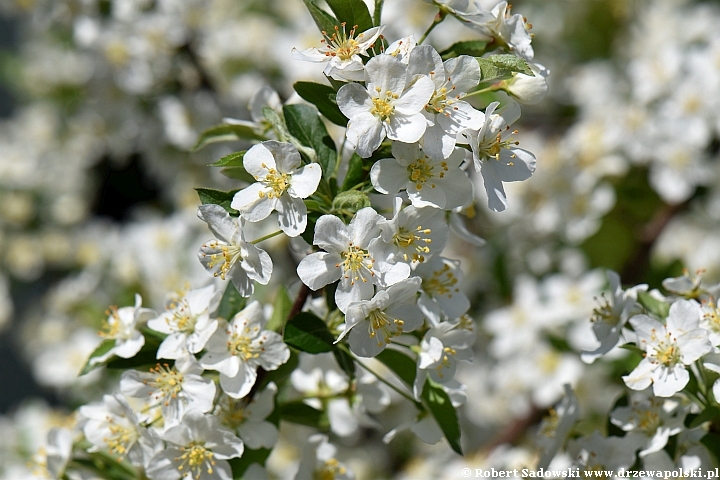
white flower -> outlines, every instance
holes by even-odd
[[[237,313],[229,323],[215,332],[207,344],[207,352],[200,360],[201,365],[207,369],[220,371],[220,384],[224,392],[234,398],[241,398],[247,395],[255,383],[257,375],[257,368],[261,367],[267,371],[274,370],[289,359],[290,352],[279,334],[263,329],[265,322],[261,303],[254,301]]]
[[[145,342],[145,338],[137,329],[138,323],[143,323],[157,315],[153,310],[141,307],[142,299],[139,294],[135,294],[135,305],[132,307],[126,307],[118,308],[114,306],[110,307],[109,311],[109,315],[99,334],[106,339],[115,339],[115,345],[106,353],[91,360],[92,364],[105,361],[113,355],[123,358],[130,358],[137,354],[143,346]]]
[[[418,306],[433,325],[439,324],[442,320],[447,319],[453,320],[459,317],[470,309],[470,301],[460,288],[463,278],[463,273],[460,267],[460,262],[442,257],[435,257],[428,262],[418,265],[413,272],[420,277],[422,281]]]
[[[129,370],[123,373],[120,384],[121,391],[131,397],[147,399],[154,405],[159,404],[163,416],[165,428],[179,424],[187,410],[196,409],[202,412],[208,412],[213,408],[216,389],[215,383],[210,379],[201,376],[203,370],[195,359],[188,355],[178,360],[172,368],[167,364],[162,365],[158,364],[148,372]]]
[[[527,60],[533,60],[534,52],[531,44],[532,38],[528,30],[530,26],[520,14],[510,15],[510,7],[506,1],[501,1],[490,11],[482,11],[475,13],[465,13],[457,12],[458,19],[464,21],[467,26],[490,38],[499,46],[508,48]]]
[[[667,444],[669,437],[677,434],[684,430],[685,411],[678,400],[653,397],[649,393],[634,394],[630,405],[615,408],[610,415],[610,421],[624,431],[633,433],[642,437],[644,442],[642,446],[643,450],[637,454],[641,457],[662,450]]]
[[[322,41],[326,45],[320,48],[311,48],[301,51],[293,48],[292,55],[295,59],[319,63],[324,62],[329,62],[323,73],[333,79],[343,81],[364,81],[364,68],[363,61],[360,55],[365,55],[368,49],[372,47],[382,32],[385,26],[373,27],[355,36],[355,26],[348,33],[344,22],[341,27],[335,26],[335,31],[330,35],[326,32],[322,32],[324,37]]]
[[[636,461],[637,438],[629,436],[621,437],[604,437],[597,430],[590,435],[570,442],[568,449],[572,457],[576,459],[574,465],[581,467],[587,472],[606,470],[617,471],[621,469],[626,470]]]
[[[499,114],[494,113],[499,103],[494,101],[487,108],[485,114],[485,121],[480,131],[466,130],[462,133],[467,136],[473,152],[473,157],[476,171],[481,173],[488,198],[489,208],[494,211],[504,211],[508,205],[506,195],[502,183],[527,180],[534,173],[536,160],[533,154],[527,151],[516,147],[517,143],[512,137],[502,138],[509,131],[509,127],[519,116],[519,108],[516,102],[511,103]],[[510,134],[517,134],[516,130]]]
[[[414,396],[418,401],[428,375],[435,383],[446,384],[452,382],[457,368],[457,360],[469,361],[473,358],[472,346],[475,341],[474,331],[465,329],[461,323],[444,322],[431,328],[427,331],[420,344],[416,377],[413,387]]]
[[[465,55],[450,59],[444,62],[434,48],[428,45],[419,45],[410,52],[408,67],[408,75],[427,75],[432,79],[435,89],[424,110],[429,125],[423,138],[423,149],[434,158],[447,158],[454,150],[458,135],[464,129],[481,129],[485,116],[462,99],[467,92],[478,85],[481,76],[479,64],[475,58]]]
[[[282,103],[278,94],[272,87],[265,85],[251,97],[248,107],[252,121],[248,121],[229,118],[223,118],[225,124],[246,126],[251,128],[263,135],[268,135],[272,130],[273,126],[265,117],[262,110],[267,107],[276,112],[282,112]]]
[[[301,158],[296,148],[288,143],[282,143],[270,140],[254,146],[246,152],[243,158],[243,166],[258,182],[251,185],[235,194],[230,207],[239,211],[244,219],[251,222],[258,222],[268,217],[272,211],[277,210],[280,228],[289,236],[294,237],[304,232],[307,225],[307,209],[302,199],[307,198],[317,189],[322,174],[320,165],[316,163],[302,166]]]
[[[56,428],[51,428],[47,435],[45,446],[40,448],[32,457],[29,463],[28,467],[32,468],[32,473],[28,472],[27,476],[19,477],[15,477],[7,470],[3,471],[3,478],[20,478],[57,479],[66,477],[65,470],[71,458],[73,446],[73,435],[71,431],[65,428]]]
[[[371,169],[370,176],[374,189],[385,194],[395,194],[403,190],[407,191],[408,197],[415,207],[431,207],[448,210],[463,206],[473,199],[472,182],[460,167],[466,157],[463,149],[455,149],[446,160],[433,158],[424,153],[419,144],[407,144],[393,141],[392,148],[393,158],[382,159],[374,163]]]
[[[126,457],[135,466],[145,466],[150,458],[162,448],[162,443],[152,431],[140,426],[138,419],[125,398],[119,394],[113,395],[103,395],[103,403],[94,403],[80,407],[79,414],[88,420],[83,427],[84,436],[93,446],[87,451],[94,452],[104,449],[122,458]]]
[[[638,293],[647,290],[647,285],[639,285],[624,291],[621,285],[619,275],[615,272],[608,270],[607,275],[610,284],[611,300],[607,299],[604,294],[598,308],[594,309],[591,319],[593,332],[600,343],[597,349],[591,352],[583,351],[580,356],[585,363],[592,363],[596,359],[605,354],[620,343],[623,329],[629,318],[637,307],[636,302]]]
[[[205,415],[196,410],[191,410],[182,418],[182,424],[172,427],[161,436],[168,444],[167,448],[152,458],[146,470],[147,476],[152,480],[178,480],[182,478],[188,480],[233,480],[229,459],[240,457],[244,450],[243,442],[231,432],[221,427],[214,416]]]
[[[360,357],[373,357],[380,353],[391,342],[394,337],[406,332],[415,330],[423,324],[424,316],[416,304],[415,297],[421,282],[420,278],[413,277],[396,283],[385,290],[380,291],[370,300],[363,300],[351,303],[347,309],[345,319],[345,329],[337,339],[336,343],[349,334],[349,342],[351,350]]]
[[[315,434],[308,439],[302,452],[302,456],[298,470],[294,478],[296,480],[319,479],[348,480],[353,480],[355,477],[353,472],[335,458],[336,448],[328,443],[328,437],[322,434]]]
[[[409,61],[409,54],[415,47],[417,43],[413,35],[408,35],[410,36],[400,38],[392,43],[386,48],[384,53],[400,59],[403,63],[407,65]]]
[[[385,219],[373,209],[369,207],[359,210],[347,226],[338,218],[332,215],[322,215],[316,223],[313,243],[326,251],[313,253],[304,258],[297,267],[298,275],[305,285],[314,290],[340,280],[335,295],[336,305],[344,313],[351,302],[370,299],[374,292],[373,285],[390,285],[408,277],[410,273],[410,267],[406,264],[396,264],[386,272],[376,270],[372,249],[369,250],[371,242],[381,235],[379,223]]]
[[[190,291],[180,298],[169,303],[168,310],[157,317],[148,321],[148,328],[168,335],[159,346],[157,353],[157,359],[176,359],[188,353],[196,354],[202,350],[210,337],[217,327],[218,321],[210,318],[210,312],[216,311],[223,293],[211,285],[206,287]]]
[[[365,67],[365,87],[355,83],[346,84],[339,89],[337,96],[337,103],[340,109],[349,119],[347,134],[348,140],[356,146],[358,155],[364,158],[370,157],[386,136],[391,139],[407,143],[418,142],[425,132],[426,120],[421,112],[431,97],[435,87],[432,80],[426,76],[411,78],[407,76],[407,66],[391,55],[381,54],[370,59]]]
[[[233,284],[241,295],[246,297],[252,294],[254,287],[253,280],[264,285],[268,283],[272,273],[273,265],[270,256],[263,250],[250,243],[245,242],[241,228],[238,224],[238,220],[233,218],[219,205],[208,204],[199,206],[198,217],[207,223],[209,228],[218,239],[207,242],[202,245],[198,255],[201,262],[206,269],[215,276],[219,276],[223,279],[230,278]]]
[[[547,77],[549,74],[549,70],[542,65],[529,62],[527,63],[534,74],[534,76],[527,75],[519,72],[515,73],[511,79],[501,82],[502,88],[508,93],[517,99],[518,102],[531,105],[536,104],[544,99],[548,91]]]
[[[575,423],[579,418],[579,411],[580,407],[577,397],[568,383],[563,386],[565,392],[565,396],[554,408],[550,409],[549,416],[544,418],[539,429],[537,442],[541,449],[541,455],[536,468],[548,469],[547,468],[562,446]]]
[[[669,397],[683,389],[690,379],[686,367],[710,351],[711,347],[706,330],[699,328],[701,309],[695,301],[679,300],[672,305],[665,325],[646,315],[636,315],[629,320],[638,337],[638,347],[646,351],[645,356],[635,370],[623,378],[627,386],[634,390],[643,390],[652,384],[654,395],[661,397]]]
[[[270,382],[265,389],[257,394],[249,404],[245,401],[234,399],[228,396],[223,397],[218,403],[218,407],[215,413],[220,419],[221,423],[236,431],[247,447],[253,449],[266,448],[271,449],[277,441],[278,435],[277,427],[265,419],[275,410],[275,397],[277,390],[275,383]]]
[[[381,241],[376,242],[373,249],[378,266],[381,271],[386,271],[399,262],[407,263],[413,266],[426,261],[444,248],[449,236],[448,226],[444,219],[444,212],[430,208],[417,208],[413,206],[402,208],[402,199],[396,196],[394,204],[394,215],[392,219],[380,221],[381,235]]]

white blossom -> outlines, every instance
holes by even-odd
[[[244,219],[251,222],[258,222],[268,217],[276,209],[280,228],[289,236],[294,237],[304,232],[307,225],[307,209],[303,200],[316,191],[321,178],[322,172],[319,164],[315,163],[303,165],[297,149],[291,144],[270,140],[254,146],[247,151],[243,158],[244,168],[258,181],[234,194],[231,207],[239,211]]]
[[[241,296],[248,297],[254,290],[254,281],[264,285],[268,283],[272,274],[273,266],[270,256],[263,250],[245,241],[242,230],[237,219],[233,218],[219,205],[208,204],[199,206],[198,217],[206,223],[218,240],[209,241],[202,245],[198,257],[205,268],[216,277],[218,276],[224,280],[229,277]]]
[[[645,351],[645,356],[633,371],[623,379],[628,387],[634,390],[643,390],[652,384],[654,395],[661,397],[669,397],[683,389],[689,381],[690,377],[686,367],[710,351],[711,347],[706,330],[699,328],[701,309],[695,301],[679,300],[672,305],[665,325],[646,315],[636,315],[629,320],[638,337],[638,347]]]
[[[371,48],[380,36],[385,26],[373,27],[356,35],[354,26],[346,33],[346,26],[344,22],[341,26],[335,26],[335,31],[331,34],[323,32],[324,39],[322,41],[325,45],[319,49],[314,47],[300,51],[293,47],[292,54],[294,59],[319,63],[328,62],[323,73],[333,79],[343,81],[364,81],[364,65],[361,56],[366,54],[367,50]]]
[[[427,262],[419,265],[414,269],[414,274],[419,276],[422,280],[418,305],[431,323],[435,326],[445,319],[455,320],[470,309],[470,301],[460,287],[463,280],[463,275],[459,261],[437,256]]]
[[[426,131],[426,120],[421,112],[431,97],[435,86],[428,76],[410,78],[407,74],[407,66],[391,55],[381,54],[370,59],[365,67],[365,88],[357,83],[350,83],[343,86],[338,90],[337,99],[338,106],[344,115],[349,118],[347,133],[348,140],[355,145],[357,154],[364,158],[370,157],[385,137],[406,143],[416,143]]]
[[[316,290],[326,285],[340,280],[335,295],[336,304],[341,311],[345,312],[349,304],[355,301],[368,300],[373,296],[374,290],[373,285],[390,285],[408,277],[411,271],[408,264],[394,264],[386,273],[376,269],[371,242],[379,237],[380,231],[379,223],[385,219],[373,209],[368,207],[359,210],[347,226],[338,217],[331,215],[322,215],[316,223],[313,243],[326,251],[313,253],[304,258],[297,267],[298,276],[311,290]]]
[[[147,476],[152,480],[177,480],[182,479],[191,480],[233,480],[230,464],[227,460],[239,457],[243,454],[244,448],[243,442],[231,432],[221,427],[215,416],[205,415],[196,410],[191,410],[182,418],[182,423],[169,429],[162,435],[162,439],[169,444],[166,448],[151,459],[146,470]]]
[[[429,157],[417,143],[409,144],[393,141],[392,148],[393,158],[381,159],[373,164],[370,175],[373,186],[377,191],[386,194],[396,194],[402,190],[406,190],[409,199],[415,207],[430,207],[449,210],[466,205],[473,199],[472,182],[460,167],[466,157],[463,149],[455,149],[446,159]]]
[[[384,290],[380,290],[372,299],[353,302],[347,307],[345,319],[345,328],[336,343],[349,334],[349,342],[351,350],[357,355],[363,357],[373,357],[380,353],[395,337],[418,328],[422,325],[424,318],[422,313],[416,304],[415,297],[421,282],[417,276],[400,281]]]
[[[294,479],[297,480],[316,479],[315,478],[339,480],[352,480],[356,477],[353,472],[335,458],[336,448],[328,443],[328,436],[321,434],[315,434],[308,439],[303,449],[300,464]]]
[[[536,160],[533,154],[527,151],[516,147],[517,143],[513,137],[503,137],[509,130],[510,126],[519,116],[519,107],[514,101],[496,114],[495,110],[500,103],[494,102],[487,107],[485,114],[485,121],[481,129],[464,131],[472,150],[475,170],[481,173],[488,198],[488,204],[491,210],[496,211],[506,210],[508,203],[502,182],[510,182],[527,180],[535,171]],[[509,134],[513,135],[518,132],[514,130]]]
[[[109,311],[109,315],[100,333],[101,336],[109,340],[115,340],[115,345],[103,355],[92,358],[91,363],[97,363],[105,361],[113,355],[123,358],[130,358],[139,352],[145,343],[145,339],[138,329],[138,323],[143,323],[157,315],[153,310],[141,307],[142,299],[139,294],[135,294],[135,305],[132,307],[126,307],[118,308],[114,306],[110,307]]]
[[[207,353],[201,358],[200,363],[204,368],[220,372],[220,386],[226,394],[234,398],[242,398],[249,393],[257,378],[257,368],[261,367],[267,371],[275,370],[289,359],[290,351],[278,333],[262,329],[266,323],[261,304],[253,300],[249,305],[235,315],[228,323],[217,330],[210,339],[206,347]]]
[[[265,448],[272,449],[278,438],[278,428],[273,424],[265,419],[275,410],[275,397],[277,390],[275,383],[270,382],[265,389],[256,394],[249,403],[245,400],[238,400],[226,395],[220,399],[215,413],[219,418],[222,424],[236,431],[247,447],[253,449]]]
[[[206,287],[189,291],[179,298],[170,302],[166,311],[159,316],[148,321],[148,328],[168,335],[159,346],[157,353],[157,358],[164,359],[176,359],[188,353],[196,354],[202,350],[210,337],[217,327],[218,320],[210,318],[210,313],[216,311],[223,293],[211,285]]]
[[[425,334],[420,344],[420,351],[418,355],[418,360],[416,377],[413,387],[415,398],[419,399],[427,377],[437,383],[444,384],[450,383],[454,378],[458,361],[469,361],[473,358],[472,346],[475,341],[475,332],[464,328],[462,323],[443,322],[429,329]]]
[[[501,1],[490,11],[481,11],[469,13],[457,13],[459,19],[465,21],[467,26],[477,31],[501,47],[506,47],[520,56],[527,60],[533,60],[534,52],[531,44],[532,38],[528,30],[530,26],[520,14],[511,15],[510,7],[506,1]]]

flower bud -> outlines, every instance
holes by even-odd
[[[538,103],[544,99],[548,90],[548,86],[546,81],[549,71],[543,66],[539,64],[528,63],[535,76],[531,76],[521,73],[517,73],[510,79],[503,83],[503,89],[509,94],[515,97],[517,101],[523,104],[534,104]]]

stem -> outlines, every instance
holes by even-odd
[[[375,6],[374,13],[373,17],[375,26],[380,26],[381,22],[381,15],[384,2],[384,0],[375,0]]]
[[[432,23],[425,32],[417,43],[417,45],[421,45],[434,28],[441,23],[445,18],[447,14],[440,10],[436,15]]]
[[[283,233],[281,229],[277,231],[250,242],[252,244],[256,244],[263,241],[274,237],[282,233]]]
[[[488,86],[488,87],[469,93],[466,94],[462,97],[463,99],[469,97],[483,94],[496,91],[501,90],[501,87],[499,83]]]
[[[416,405],[419,409],[424,410],[422,407],[414,398],[391,383],[369,367],[360,361],[357,356],[351,353],[351,354],[355,361],[359,366],[367,371],[373,375],[379,380],[386,385],[408,400]]]

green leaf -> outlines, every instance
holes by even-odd
[[[104,365],[107,362],[96,362],[91,364],[91,361],[95,358],[100,357],[105,354],[111,349],[115,346],[115,340],[111,339],[107,339],[102,341],[98,347],[92,352],[78,376],[84,375]]]
[[[481,72],[481,83],[485,83],[494,82],[512,77],[512,71],[498,66],[486,58],[477,58]]]
[[[241,296],[232,282],[228,282],[227,286],[221,300],[216,313],[216,317],[222,318],[229,321],[240,311],[245,307],[246,302],[246,298]]]
[[[700,444],[701,442],[713,456],[715,458],[716,462],[720,463],[720,436],[716,433],[708,433],[700,440]]]
[[[331,15],[318,7],[314,0],[302,0],[316,24],[321,32],[327,32],[331,35],[334,30],[335,26],[339,26],[339,22]]]
[[[211,143],[226,141],[235,141],[240,139],[255,140],[265,140],[268,139],[256,133],[250,126],[230,124],[220,124],[209,128],[201,133],[195,145],[192,147],[191,151],[196,151]]]
[[[345,350],[341,348],[334,348],[333,353],[338,364],[344,372],[348,374],[351,379],[355,377],[355,364],[353,359],[351,355]]]
[[[699,414],[696,415],[690,414],[686,417],[685,422],[685,426],[690,429],[696,428],[708,421],[719,420],[720,418],[720,409],[715,406],[709,406]]]
[[[254,177],[246,171],[244,167],[227,167],[221,169],[220,172],[223,175],[231,179],[240,180],[249,184],[254,183],[256,181]]]
[[[207,166],[220,167],[244,167],[243,160],[244,156],[247,151],[238,151],[227,155],[221,158],[217,161],[213,163]]]
[[[356,190],[348,190],[337,195],[333,201],[332,206],[333,211],[340,212],[348,211],[354,213],[363,208],[371,206],[371,202],[367,195]]]
[[[422,395],[423,402],[437,422],[453,450],[461,456],[463,454],[460,444],[460,439],[461,433],[457,413],[450,400],[447,394],[440,385],[436,384],[431,380],[427,378]]]
[[[312,427],[321,430],[325,430],[329,425],[322,411],[316,409],[300,401],[294,401],[280,405],[280,415],[282,420],[298,424]]]
[[[402,380],[411,387],[414,383],[416,375],[416,362],[406,355],[395,350],[387,349],[387,348],[375,357],[375,358],[385,365],[391,370]]]
[[[485,53],[487,42],[474,40],[472,41],[464,41],[458,42],[452,45],[447,49],[439,53],[444,61],[445,60],[462,55],[467,55],[475,57],[480,57]]]
[[[326,0],[328,5],[338,19],[340,23],[346,22],[347,34],[355,25],[357,27],[356,33],[361,33],[373,27],[373,22],[366,4],[361,0]]]
[[[270,319],[264,328],[276,332],[281,331],[287,319],[287,317],[292,307],[292,300],[284,287],[280,287],[277,292],[275,299],[273,313]]]
[[[284,339],[285,343],[302,351],[313,354],[328,352],[333,350],[334,337],[323,320],[313,314],[306,312],[302,312],[294,317],[286,324],[284,332]]]
[[[669,313],[669,306],[667,303],[655,298],[647,292],[639,292],[638,297],[638,301],[647,311],[661,319],[663,319],[667,317]]]
[[[213,189],[199,188],[195,188],[203,205],[208,204],[214,204],[219,205],[225,209],[231,216],[238,216],[239,212],[230,206],[233,198],[238,189],[227,192]]]
[[[318,111],[315,107],[307,105],[284,105],[283,111],[289,133],[293,136],[303,145],[311,148],[315,150],[317,156],[317,160],[323,171],[323,177],[327,178],[333,173],[337,157],[336,147],[333,140],[329,135],[325,126],[319,116]]]
[[[316,106],[322,115],[323,115],[331,122],[342,127],[347,127],[348,120],[340,110],[336,101],[336,90],[330,86],[312,82],[301,82],[294,83],[293,87],[300,97]]]
[[[364,168],[364,163],[362,158],[354,152],[349,160],[347,173],[343,181],[341,188],[342,192],[349,190],[357,185],[362,183],[365,179],[367,172]]]
[[[535,76],[526,60],[513,54],[499,54],[487,57],[488,60],[498,67],[506,69],[512,72],[518,72],[530,76]]]

